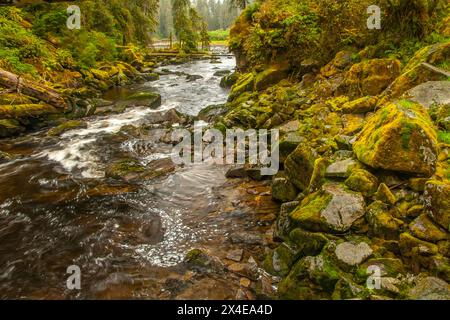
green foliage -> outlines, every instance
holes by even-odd
[[[211,40],[214,41],[220,41],[227,40],[229,37],[230,30],[228,29],[224,30],[221,29],[217,30],[209,31],[208,34]]]
[[[450,132],[448,131],[438,131],[438,140],[443,143],[449,144],[450,146]]]
[[[65,28],[68,16],[66,11],[58,8],[57,10],[53,11],[46,12],[41,15],[34,21],[33,26],[33,33],[42,38],[46,37],[50,33],[54,35],[62,35]]]

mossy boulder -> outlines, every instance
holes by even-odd
[[[35,119],[37,118],[44,119],[48,116],[61,113],[62,111],[50,105],[46,104],[22,104],[18,105],[0,105],[0,118],[7,119],[16,119],[20,121],[26,122],[30,119]]]
[[[367,242],[361,241],[345,241],[336,245],[332,253],[333,259],[340,268],[348,272],[353,271],[362,263],[374,253],[372,249]]]
[[[293,201],[291,202],[286,202],[281,205],[279,214],[276,221],[274,231],[274,239],[281,240],[285,240],[289,237],[289,232],[292,230],[291,221],[289,218],[289,214],[300,204],[300,201]]]
[[[393,103],[389,103],[376,112],[369,120],[353,145],[353,149],[359,160],[364,163],[374,168],[382,168],[388,170],[431,176],[436,168],[437,152],[437,137],[430,118],[422,106],[404,100]]]
[[[137,106],[148,107],[154,109],[158,108],[161,104],[162,103],[161,96],[159,93],[151,92],[138,92],[128,96],[123,100],[118,102],[117,105],[122,105],[128,107],[139,107]]]
[[[364,199],[360,194],[350,190],[342,184],[336,183],[326,183],[321,190],[306,197],[296,209],[291,212],[289,216],[294,225],[313,231],[322,231],[334,233],[342,233],[348,231],[356,220],[362,217],[365,212],[365,206]]]
[[[288,202],[293,201],[297,197],[298,191],[294,185],[289,180],[284,174],[285,173],[281,173],[281,172],[274,176],[271,187],[272,198],[279,201],[284,202]]]
[[[432,216],[435,222],[436,222],[447,231],[450,231],[450,183],[447,181],[443,181],[431,180],[426,183],[424,194],[426,205]]]
[[[287,158],[285,162],[285,171],[287,176],[294,185],[301,191],[305,190],[308,188],[314,169],[314,163],[317,157],[315,151],[311,148],[305,145],[300,144]]]
[[[344,113],[366,113],[374,110],[376,105],[378,101],[377,97],[370,96],[366,96],[343,104],[341,107],[341,111]]]
[[[326,169],[325,174],[326,177],[334,178],[338,177],[339,178],[347,178],[351,174],[352,170],[357,168],[359,165],[358,166],[358,161],[352,158],[346,158],[348,159],[338,160],[329,165]]]
[[[310,183],[307,189],[307,193],[315,192],[316,191],[327,181],[325,177],[326,175],[326,171],[329,164],[329,160],[326,158],[321,157],[317,159],[316,159],[314,163],[314,167],[312,175],[310,181]]]
[[[434,255],[438,253],[438,245],[425,241],[419,239],[413,236],[407,232],[405,232],[400,235],[399,241],[399,245],[402,256],[406,257],[410,257],[414,258],[420,255],[425,256],[430,256]]]
[[[380,237],[389,239],[393,239],[397,238],[400,231],[401,231],[400,227],[404,224],[402,221],[394,217],[393,212],[388,209],[387,205],[380,201],[375,201],[367,207],[366,219],[369,224],[370,228],[372,234]]]
[[[445,105],[450,105],[450,81],[428,81],[413,88],[407,91],[404,95],[405,98],[420,104],[428,109],[434,105],[440,106]],[[448,113],[447,116],[450,116]]]
[[[282,276],[286,276],[289,272],[293,263],[295,262],[295,251],[291,248],[285,243],[283,243],[274,250],[267,255],[263,263],[263,266],[266,271],[273,275]]]
[[[450,239],[450,234],[445,230],[444,230],[433,222],[431,218],[426,214],[422,214],[409,224],[409,228],[412,234],[418,238],[427,241],[436,243],[441,240],[446,240]]]
[[[291,299],[302,300],[313,299],[330,298],[330,296],[333,292],[337,283],[341,276],[341,271],[331,262],[323,254],[316,256],[308,256],[301,259],[294,265],[287,277],[280,282],[278,289],[279,295],[281,299]]]
[[[69,120],[64,123],[57,126],[49,130],[47,134],[50,136],[58,136],[70,130],[83,128],[87,128],[87,124],[85,121],[77,120]]]
[[[230,88],[237,82],[239,77],[238,73],[234,72],[232,74],[226,75],[221,78],[220,85],[223,88]]]
[[[436,66],[445,65],[450,58],[450,44],[449,41],[432,45],[419,49],[409,61],[402,71],[402,73],[389,87],[382,95],[392,98],[397,98],[403,95],[408,90],[428,81],[446,81],[449,77],[440,72],[436,72],[435,68],[430,68],[430,65]]]
[[[400,276],[405,274],[405,269],[402,260],[397,258],[371,258],[359,266],[358,270],[355,274],[355,279],[356,277],[358,283],[362,283],[366,281],[367,277],[371,274],[368,271],[370,267],[378,267],[380,271],[380,277],[396,278]]]
[[[255,75],[252,73],[247,73],[239,76],[239,78],[236,82],[231,88],[231,91],[229,96],[228,99],[229,102],[233,101],[234,99],[238,97],[245,92],[249,91],[253,91],[255,79]]]
[[[260,91],[265,89],[279,82],[288,76],[288,71],[287,66],[283,65],[271,65],[263,71],[259,73],[255,76],[254,86],[256,91]]]
[[[416,279],[414,286],[408,290],[406,295],[407,299],[416,300],[450,300],[450,285],[446,282],[441,279],[434,277],[429,277],[423,276]]]
[[[289,233],[289,242],[295,245],[297,254],[298,257],[313,256],[319,254],[323,248],[329,241],[327,237],[324,233],[316,232],[311,232],[304,230],[300,228],[296,228]]]
[[[22,126],[20,124],[17,120],[11,119],[0,119],[0,136],[1,138],[10,137],[24,132],[26,129]]]
[[[378,187],[378,180],[376,176],[366,170],[362,169],[354,169],[351,173],[347,180],[345,182],[346,186],[350,188],[351,190],[355,191],[360,192],[363,196],[368,197],[372,196],[376,191]]]
[[[390,189],[385,183],[381,183],[378,188],[375,194],[375,199],[378,200],[379,200],[387,204],[394,205],[397,201],[397,200],[396,196],[392,193]]]
[[[375,96],[381,93],[400,75],[401,67],[400,61],[391,59],[371,59],[353,65],[347,73],[343,85],[339,91],[343,93],[347,93],[350,97],[358,98],[358,97],[370,95],[371,96]]]
[[[361,299],[366,299],[369,297],[370,293],[366,287],[359,285],[354,282],[348,277],[345,276],[340,278],[338,282],[336,283],[334,291],[332,295],[332,299],[335,300]]]

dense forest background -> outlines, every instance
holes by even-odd
[[[192,0],[192,7],[195,8],[199,15],[204,19],[208,26],[208,30],[228,29],[239,14],[240,10],[236,4],[236,1],[230,0]],[[158,36],[163,37],[168,37],[173,28],[172,9],[172,0],[160,0],[159,3],[160,8],[159,13],[159,23],[157,33]]]

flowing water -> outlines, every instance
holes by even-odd
[[[0,141],[0,149],[20,157],[0,166],[0,298],[42,298],[53,299],[76,298],[202,298],[234,298],[239,278],[226,273],[199,275],[191,271],[183,261],[186,253],[192,248],[202,248],[222,259],[230,249],[245,248],[244,258],[262,253],[257,246],[264,242],[264,235],[275,210],[275,205],[271,203],[267,184],[225,179],[226,167],[214,165],[195,165],[176,168],[174,172],[155,179],[130,182],[119,181],[105,177],[105,169],[109,160],[129,154],[147,166],[170,158],[171,145],[156,143],[147,149],[139,148],[142,138],[121,133],[121,128],[128,125],[141,126],[160,110],[174,108],[183,113],[195,115],[205,106],[225,102],[229,93],[218,85],[220,78],[213,75],[217,70],[234,69],[234,59],[223,57],[220,64],[213,64],[207,60],[166,67],[174,72],[163,76],[159,80],[108,93],[105,98],[118,99],[124,91],[156,91],[162,95],[162,105],[157,111],[146,108],[129,108],[121,114],[87,118],[88,128],[68,131],[58,138],[48,137],[44,131],[17,138]],[[81,268],[81,290],[69,290],[66,285],[67,269],[72,264]],[[182,73],[200,75],[201,79],[189,82]]]

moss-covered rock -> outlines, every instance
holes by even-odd
[[[375,194],[375,199],[376,199],[383,202],[387,204],[393,205],[397,202],[397,198],[396,197],[385,183],[381,183],[378,188]]]
[[[300,257],[309,256],[313,256],[319,254],[323,248],[329,241],[327,237],[324,233],[306,231],[300,228],[296,228],[289,233],[289,242],[294,244],[296,247],[297,256]]]
[[[286,244],[283,243],[277,247],[277,248],[267,255],[263,263],[263,266],[266,271],[273,275],[282,276],[286,276],[289,272],[291,267],[295,260],[295,251]]]
[[[58,136],[70,130],[83,128],[87,128],[87,124],[85,121],[77,120],[69,120],[57,126],[49,130],[47,134],[50,136]]]
[[[358,193],[349,190],[343,184],[333,183],[328,183],[323,186],[321,190],[306,197],[302,202],[300,206],[290,213],[290,217],[294,225],[313,231],[321,231],[339,233],[348,231],[356,220],[363,216],[365,211],[365,206],[363,197]]]
[[[20,124],[17,120],[11,119],[0,119],[0,136],[1,138],[10,137],[24,132],[26,129],[20,125]]]
[[[314,163],[314,167],[309,186],[308,185],[307,192],[309,193],[317,191],[326,181],[325,177],[326,175],[326,171],[329,164],[329,160],[321,157],[321,158],[316,159]]]
[[[425,64],[424,62],[435,66],[445,64],[450,58],[450,44],[448,41],[444,43],[440,43],[421,48],[419,49],[409,61],[407,65],[403,68],[402,73],[389,87],[383,94],[384,95],[391,98],[397,98],[403,95],[408,90],[416,86],[429,81],[446,81],[448,77],[446,75],[436,71]]]
[[[343,277],[336,283],[332,298],[333,300],[337,300],[360,299],[366,299],[369,297],[370,293],[366,287],[358,285],[354,282],[348,277]]]
[[[367,97],[360,98],[343,104],[341,107],[342,112],[347,113],[366,113],[374,110],[375,107],[378,101],[378,97],[369,96],[365,96]]]
[[[356,270],[357,267],[373,254],[373,250],[366,242],[362,241],[345,241],[337,244],[332,253],[333,259],[342,269],[349,272]]]
[[[159,93],[151,92],[139,92],[132,94],[127,97],[122,101],[120,101],[116,104],[127,106],[125,107],[135,107],[139,106],[148,107],[152,109],[158,108],[161,104],[162,103],[161,96]]]
[[[396,238],[400,232],[400,228],[403,224],[402,221],[394,217],[392,211],[389,211],[387,205],[386,205],[380,201],[375,201],[367,207],[366,218],[369,224],[371,232],[375,235],[380,237],[389,239]]]
[[[425,241],[419,239],[406,232],[405,232],[400,235],[399,241],[399,245],[401,253],[404,257],[412,257],[414,258],[419,255],[429,256],[434,255],[438,253],[438,245]]]
[[[434,172],[436,168],[437,153],[437,137],[430,119],[428,115],[422,106],[406,101],[400,101],[396,103],[390,103],[379,110],[371,117],[353,145],[353,149],[359,160],[371,167],[431,176]]]
[[[105,171],[106,178],[107,177],[118,179],[131,180],[138,178],[145,170],[145,167],[136,160],[132,159],[125,158],[127,159],[122,159],[115,161],[108,165]]]
[[[255,76],[254,86],[256,91],[260,91],[265,89],[272,85],[276,84],[288,76],[288,69],[286,65],[271,65],[263,71],[259,73]]]
[[[285,162],[285,170],[286,174],[292,183],[301,191],[305,190],[308,188],[314,169],[314,163],[317,157],[317,156],[313,149],[305,145],[299,145],[287,158]]]
[[[450,231],[450,183],[447,181],[443,181],[431,180],[426,183],[424,194],[427,208],[430,211],[433,218],[438,224],[446,230]]]
[[[441,240],[446,240],[450,238],[449,233],[442,229],[433,222],[427,214],[422,214],[409,224],[409,228],[412,234],[418,238],[426,241],[433,242],[437,242]]]
[[[249,91],[253,91],[255,79],[255,75],[252,73],[247,73],[239,76],[239,78],[236,82],[231,88],[231,90],[230,94],[228,98],[228,101],[232,101],[238,97],[245,92]]]
[[[378,181],[377,177],[366,170],[362,169],[354,169],[351,173],[345,183],[351,190],[359,192],[364,195],[362,196],[368,197],[372,196],[376,191],[378,187]]]
[[[340,92],[345,93],[355,98],[368,95],[375,96],[381,93],[400,75],[401,67],[401,61],[389,59],[373,59],[365,61],[353,65],[347,73],[343,85],[340,89]]]
[[[273,179],[271,188],[272,198],[279,201],[284,202],[289,202],[294,200],[297,196],[298,192],[296,188],[283,173],[278,173]]]
[[[278,290],[281,299],[295,299],[299,300],[312,299],[329,298],[334,289],[337,282],[340,278],[341,271],[334,266],[331,262],[322,255],[310,256],[300,259],[291,270],[287,277],[280,282]]]
[[[338,177],[341,178],[345,178],[349,177],[353,169],[355,169],[359,166],[358,161],[352,158],[348,158],[343,160],[338,160],[329,165],[326,169],[325,173],[326,177],[334,178]]]
[[[232,74],[226,75],[221,78],[220,85],[223,88],[230,88],[237,82],[239,77],[238,73],[234,72]]]

